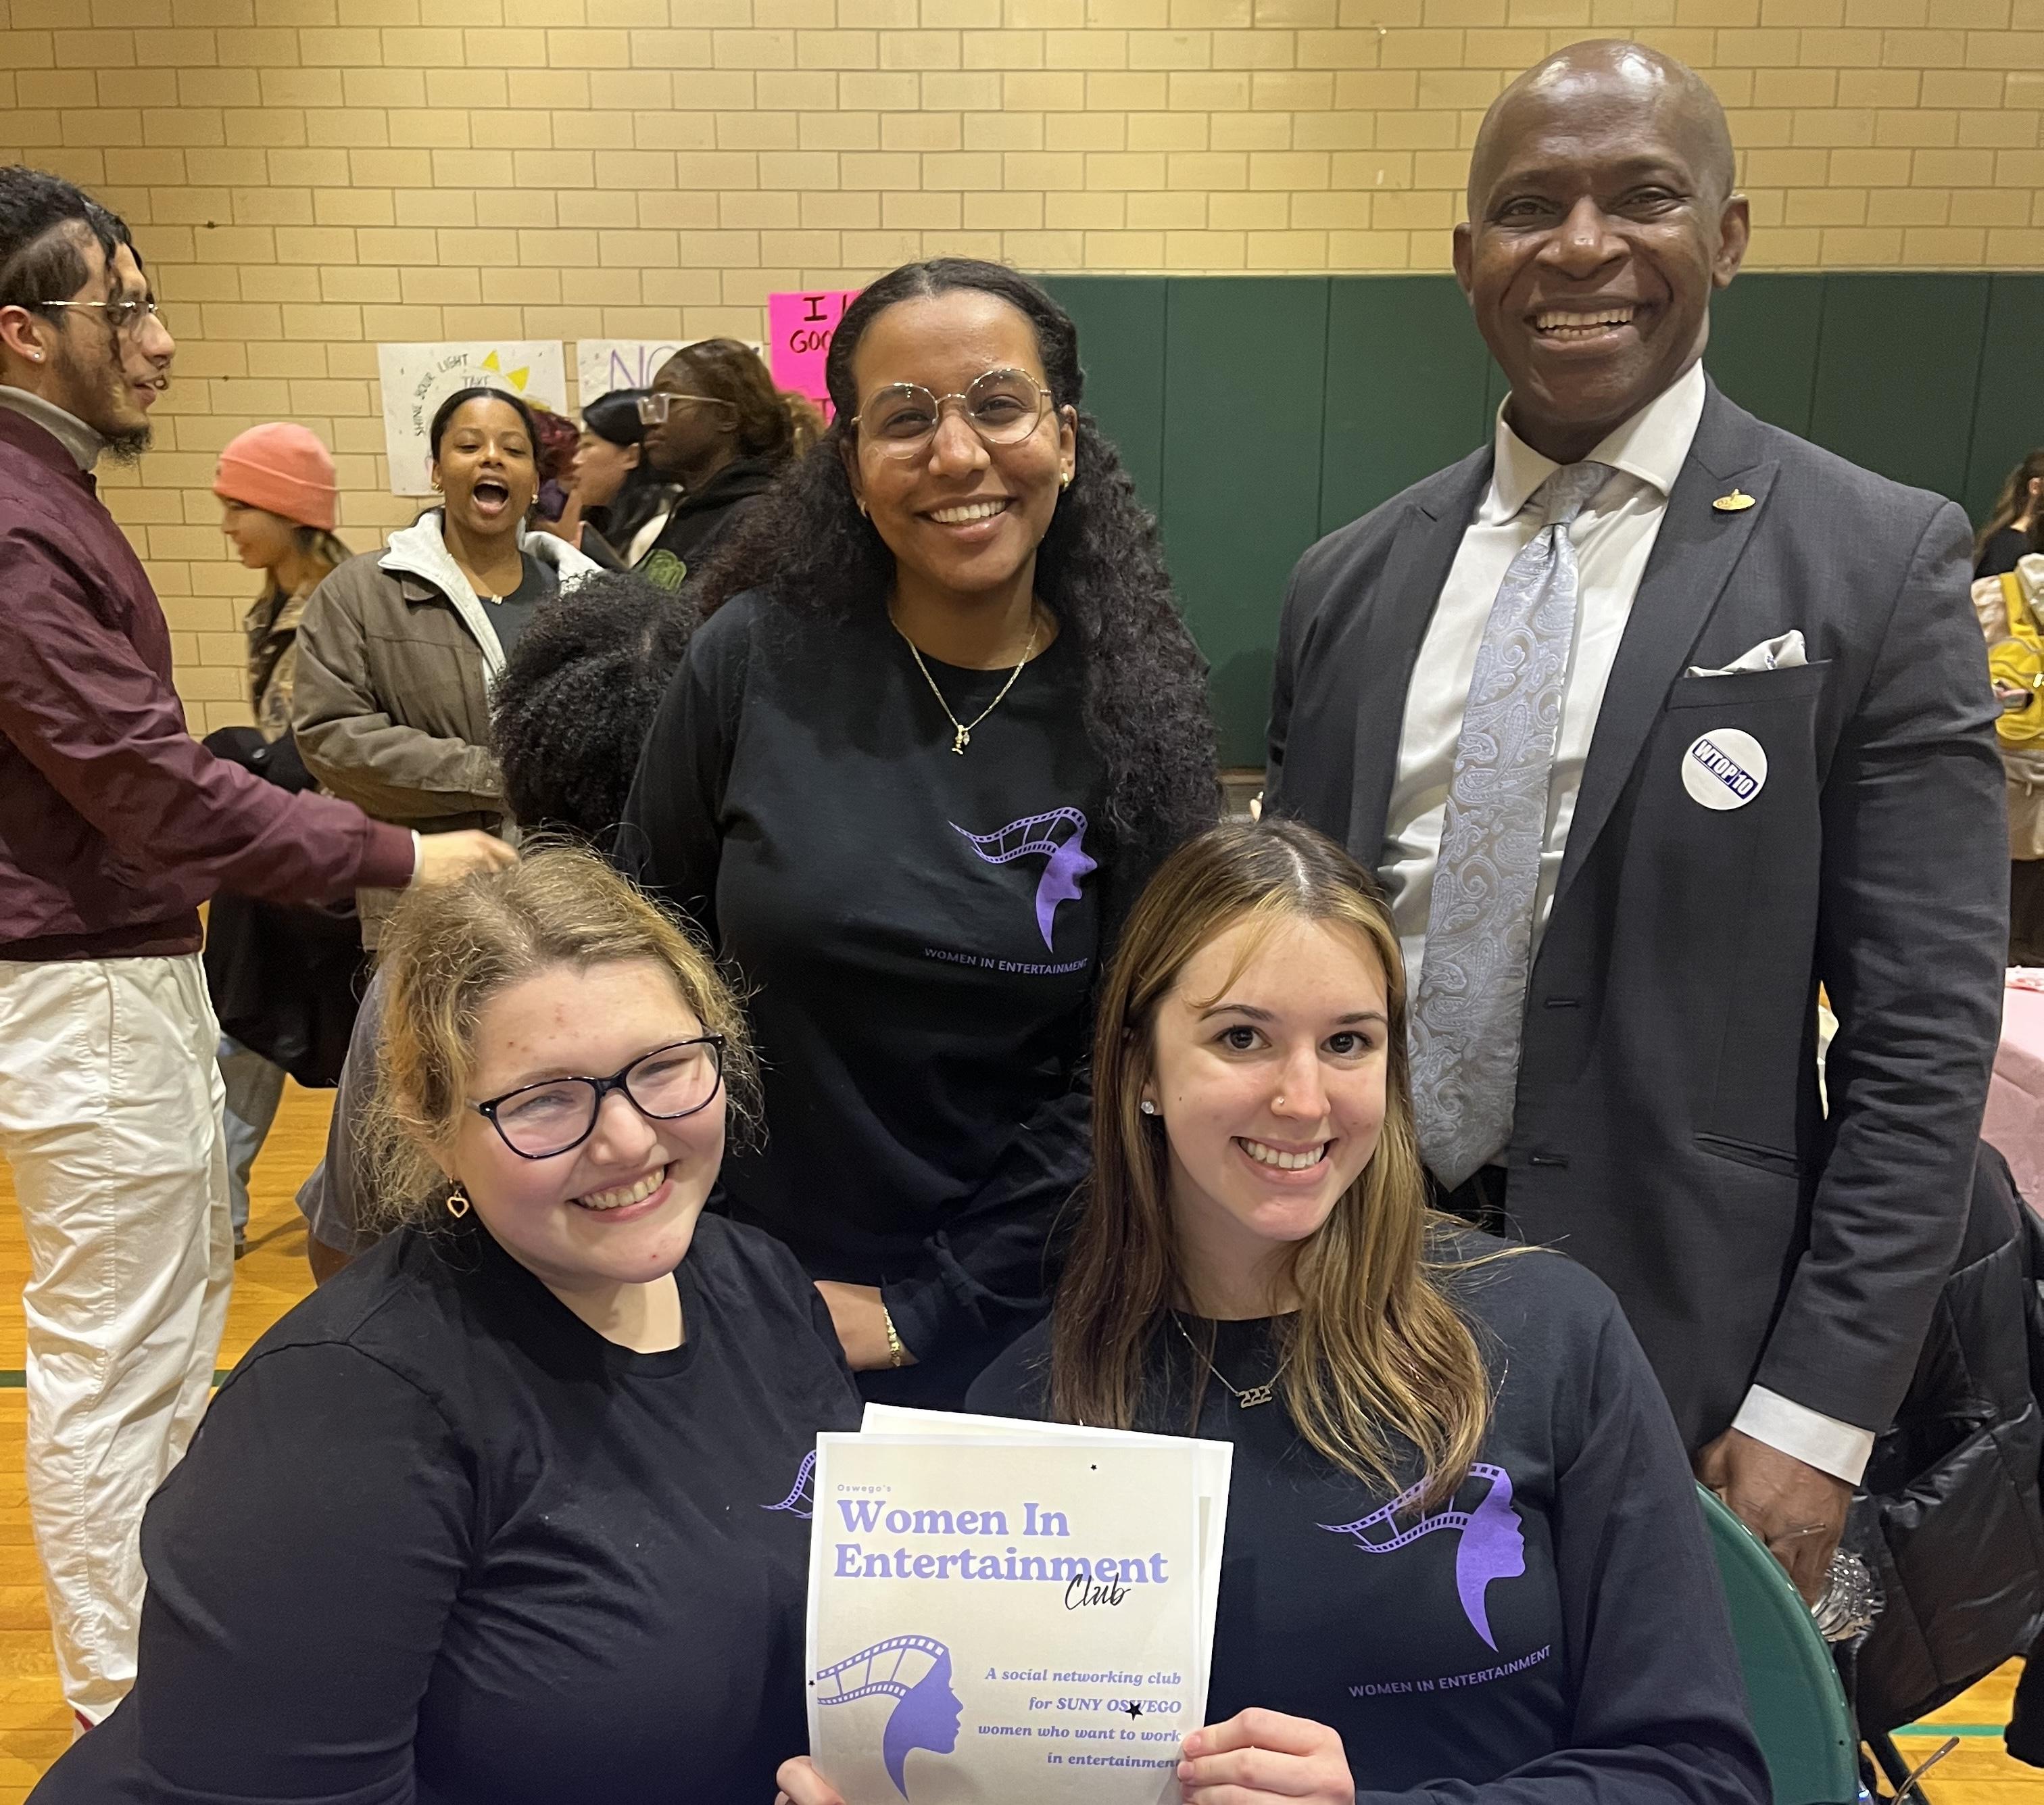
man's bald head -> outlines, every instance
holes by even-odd
[[[1467,198],[1470,217],[1477,217],[1484,197],[1525,131],[1556,110],[1633,110],[1681,147],[1719,204],[1731,194],[1735,183],[1735,153],[1723,106],[1707,83],[1687,65],[1647,46],[1622,39],[1578,42],[1557,52],[1516,78],[1492,104],[1482,122],[1472,155]]]
[[[1652,49],[1623,40],[1578,43],[1543,60],[1511,83],[1485,115],[1471,160],[1467,219],[1454,232],[1454,265],[1481,333],[1512,386],[1508,417],[1526,441],[1560,463],[1585,457],[1609,431],[1671,387],[1700,359],[1707,341],[1710,296],[1735,277],[1749,238],[1750,208],[1733,191],[1734,154],[1723,110],[1706,85],[1685,66]]]

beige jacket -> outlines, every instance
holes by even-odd
[[[2044,860],[2044,738],[2018,745],[1998,742],[2006,776],[2010,856],[2015,860]],[[2000,578],[1977,579],[1971,587],[1973,604],[1989,648],[2012,637],[2006,595]],[[2019,560],[2014,575],[2034,621],[2044,625],[2044,554],[2031,553]]]
[[[310,596],[298,625],[291,713],[298,749],[308,769],[323,787],[377,818],[428,833],[469,827],[505,831],[500,773],[488,747],[489,687],[503,667],[504,654],[486,611],[446,549],[437,510],[393,536],[386,550],[354,557],[332,572]],[[535,533],[523,548],[555,570],[566,584],[600,568],[558,538]],[[374,948],[397,893],[363,891],[357,899],[366,945]]]

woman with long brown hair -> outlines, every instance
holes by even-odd
[[[1588,1272],[1544,1250],[1516,1253],[1429,1212],[1408,1087],[1405,976],[1390,912],[1348,855],[1308,828],[1285,821],[1213,829],[1169,858],[1134,908],[1104,987],[1095,1040],[1094,1172],[1053,1314],[981,1376],[970,1408],[1231,1441],[1235,1450],[1207,1727],[1188,1738],[1178,1779],[1192,1805],[1281,1799],[1343,1805],[1404,1796],[1475,1805],[1585,1805],[1612,1799],[1740,1805],[1769,1796],[1689,1465],[1667,1405],[1612,1295]],[[799,1805],[830,1805],[832,1792],[801,1761],[783,1767],[780,1784]]]
[[[2044,448],[2033,451],[2008,473],[1992,510],[1976,533],[1976,578],[2000,575],[2014,570],[2023,556],[2044,548],[2038,544],[2040,518],[2044,518]]]

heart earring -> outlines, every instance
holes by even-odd
[[[458,1182],[452,1187],[445,1202],[445,1207],[449,1216],[457,1220],[465,1218],[471,1212],[471,1203]]]

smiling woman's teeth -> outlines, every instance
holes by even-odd
[[[1238,1143],[1252,1159],[1258,1162],[1281,1170],[1293,1171],[1305,1169],[1318,1163],[1325,1156],[1327,1144],[1324,1143],[1308,1152],[1288,1153],[1244,1137],[1238,1137]]]
[[[574,1199],[578,1207],[600,1212],[618,1208],[641,1201],[652,1195],[667,1176],[667,1168],[663,1167],[628,1187],[587,1195]]]
[[[1635,310],[1630,306],[1588,312],[1554,310],[1542,311],[1535,316],[1535,329],[1543,334],[1564,338],[1591,336],[1608,326],[1631,323]]]
[[[931,518],[940,524],[961,524],[993,517],[1005,511],[1009,504],[1006,498],[968,504],[932,511]]]

